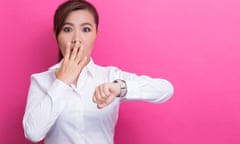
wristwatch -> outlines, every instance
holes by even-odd
[[[124,97],[127,93],[127,86],[125,81],[120,79],[117,79],[112,82],[117,83],[121,84],[120,85],[120,94],[116,97]]]

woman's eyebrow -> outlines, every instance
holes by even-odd
[[[68,22],[64,22],[64,25],[69,25],[73,26],[75,24]]]
[[[84,22],[86,23],[83,23],[79,26],[84,26],[88,25],[92,27],[94,26],[90,23],[88,22]]]
[[[84,26],[88,25],[92,27],[94,26],[92,24],[88,22],[83,22],[85,23],[81,23],[80,26]],[[64,22],[64,25],[69,25],[73,26],[74,24],[70,22]]]

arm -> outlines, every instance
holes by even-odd
[[[64,59],[62,64],[61,64],[60,68],[55,71],[56,78],[54,80],[49,77],[32,77],[28,97],[26,110],[23,121],[24,132],[26,137],[32,141],[38,142],[44,138],[63,110],[66,103],[68,99],[68,95],[72,92],[72,89],[68,86],[72,83],[76,85],[76,81],[78,77],[82,70],[89,61],[87,57],[82,58],[83,46],[78,43],[73,45],[69,42],[66,47],[66,51],[64,55]]]
[[[127,92],[126,95],[121,97],[122,102],[123,101],[130,100],[141,100],[151,102],[160,103],[164,102],[170,98],[173,94],[173,87],[171,83],[166,80],[157,78],[152,78],[148,76],[138,76],[134,74],[126,72],[116,69],[112,69],[110,72],[110,81],[115,81],[113,80],[119,79],[123,80],[126,85]],[[118,83],[108,82],[110,83],[104,83],[96,87],[93,97],[93,101],[97,104],[98,108],[102,108],[110,104],[117,96],[121,95],[121,85]]]
[[[125,80],[127,85],[128,91],[125,97],[122,97],[122,100],[140,100],[157,103],[161,103],[166,101],[171,98],[172,95],[174,90],[172,84],[168,81],[164,79],[154,78],[153,78],[146,76],[134,76],[134,78]]]
[[[26,109],[23,120],[23,124],[25,136],[28,139],[34,142],[37,142],[42,140],[46,135],[51,127],[55,122],[63,110],[66,102],[67,100],[66,94],[70,92],[71,92],[71,88],[64,83],[57,79],[50,84],[48,83],[44,83],[45,85],[49,85],[49,89],[43,88],[43,84],[40,84],[39,80],[36,77],[32,76],[31,81],[30,87],[27,100],[27,104]]]

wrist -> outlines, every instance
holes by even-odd
[[[57,79],[63,82],[68,85],[70,85],[68,84],[72,83],[67,80],[65,79],[67,78],[63,78],[65,77],[58,73],[60,72],[57,70],[55,71],[56,79]]]
[[[60,77],[56,77],[57,79],[68,85],[70,84],[70,82],[66,80],[65,79]]]
[[[113,83],[118,83],[120,87],[120,91],[118,96],[117,94],[117,97],[122,97],[126,96],[127,92],[127,85],[125,81],[120,79],[116,79],[118,80],[114,80]]]

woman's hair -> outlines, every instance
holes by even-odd
[[[98,25],[99,21],[98,13],[96,9],[92,4],[85,0],[68,0],[60,5],[55,12],[54,19],[54,33],[56,38],[57,38],[63,26],[65,21],[68,16],[72,11],[81,10],[87,10],[93,15],[96,26],[96,30],[98,29]],[[63,56],[61,52],[59,48],[59,54],[58,61],[60,61],[63,57]]]

